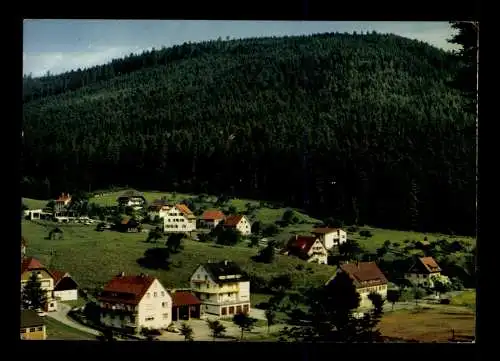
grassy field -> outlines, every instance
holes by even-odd
[[[96,337],[85,332],[75,329],[57,321],[49,317],[45,317],[45,321],[47,332],[47,340],[91,340],[95,341]]]
[[[22,198],[22,203],[26,205],[28,208],[29,209],[42,209],[47,205],[48,201],[46,200],[40,200],[28,198]]]
[[[441,342],[446,342],[452,337],[452,330],[455,330],[455,336],[474,336],[475,332],[475,313],[462,307],[443,307],[429,309],[413,310],[401,310],[392,312],[385,314],[380,324],[380,330],[384,336],[400,338],[408,340],[414,339],[423,342],[430,342],[434,341]]]
[[[474,290],[465,290],[465,291],[451,298],[451,304],[453,305],[467,307],[473,309],[477,308],[476,307],[476,291]]]
[[[257,253],[257,249],[245,247],[216,247],[211,244],[185,240],[184,249],[181,253],[172,255],[173,265],[170,270],[151,270],[142,268],[136,263],[137,259],[142,257],[146,249],[155,246],[144,242],[147,236],[143,233],[121,233],[109,231],[97,232],[92,226],[70,225],[58,225],[64,232],[64,239],[50,240],[45,238],[54,225],[48,223],[44,225],[28,221],[22,221],[22,234],[28,241],[27,253],[40,259],[42,263],[48,267],[68,271],[82,287],[91,288],[101,286],[113,276],[121,271],[130,274],[136,274],[144,272],[158,277],[167,288],[187,287],[192,273],[199,264],[211,260],[220,260],[229,259],[238,263],[246,271],[251,272],[268,279],[273,276],[285,273],[291,273],[294,286],[317,285],[321,284],[331,277],[336,268],[330,266],[313,264],[307,265],[304,271],[297,272],[296,267],[300,264],[304,265],[303,261],[290,257],[278,255],[272,264],[255,263],[250,258]]]

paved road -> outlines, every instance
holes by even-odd
[[[68,326],[82,331],[93,335],[97,336],[101,334],[101,332],[83,325],[74,321],[68,317],[68,312],[72,309],[69,305],[59,302],[57,306],[57,311],[47,313],[47,317],[50,317]]]

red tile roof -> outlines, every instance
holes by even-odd
[[[185,205],[183,204],[176,204],[175,207],[184,215],[189,218],[194,216],[193,212]]]
[[[155,278],[150,276],[143,275],[139,276],[116,276],[104,286],[103,292],[101,294],[98,298],[101,302],[121,303],[137,305],[141,300],[151,285],[155,280]]]
[[[49,272],[52,277],[54,281],[54,287],[58,284],[60,280],[61,280],[69,274],[66,272],[55,270],[49,270]]]
[[[232,215],[225,218],[224,225],[226,227],[236,227],[243,217],[243,215]]]
[[[301,253],[305,255],[309,252],[314,243],[316,242],[317,238],[313,236],[302,236],[296,235],[291,238],[288,243],[286,247],[288,251],[293,252],[297,252]]]
[[[60,196],[55,200],[58,201],[62,201],[64,202],[69,201],[71,200],[71,196],[68,194],[62,193],[61,196]]]
[[[45,268],[38,260],[33,257],[28,257],[30,258],[25,258],[22,260],[21,267],[21,273],[23,273],[28,270],[36,269],[40,269]]]
[[[206,210],[202,215],[202,219],[206,221],[223,220],[225,217],[224,213],[219,210]]]
[[[426,271],[430,273],[439,272],[441,271],[441,269],[437,263],[433,258],[434,257],[420,257],[419,260],[424,267]]]
[[[171,292],[170,294],[172,298],[172,302],[173,306],[197,305],[202,303],[201,302],[196,296],[195,296],[190,292],[184,291],[174,291],[176,292]]]
[[[312,229],[311,233],[316,234],[327,234],[342,230],[339,228],[338,228],[320,227],[318,228],[313,228],[313,231]]]
[[[364,287],[385,284],[388,282],[385,276],[379,268],[375,262],[358,262],[356,263],[349,263],[341,265],[340,269],[350,275],[353,280],[356,287]]]

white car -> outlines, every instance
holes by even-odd
[[[38,311],[37,309],[37,314],[42,317],[46,316],[47,314],[48,313],[40,309]]]

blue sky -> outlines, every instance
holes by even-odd
[[[45,75],[48,71],[55,74],[74,69],[88,67],[108,62],[112,59],[147,49],[173,46],[189,41],[194,42],[228,37],[233,38],[311,34],[329,32],[377,31],[383,33],[392,33],[406,37],[421,40],[443,49],[452,49],[447,39],[453,34],[448,22],[340,22],[336,21],[322,22],[288,21],[190,21],[168,20],[25,20],[23,27],[23,73],[35,76]]]

